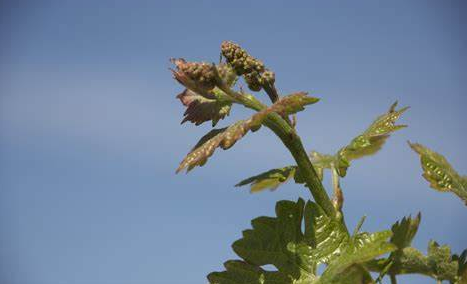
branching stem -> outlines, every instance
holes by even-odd
[[[264,124],[276,134],[291,153],[299,167],[300,173],[315,200],[323,209],[328,216],[334,219],[336,218],[336,212],[331,201],[314,168],[304,148],[300,138],[290,124],[285,121],[281,116],[276,113],[272,113],[267,116]],[[222,82],[219,82],[218,85],[221,90],[241,104],[253,110],[259,111],[268,107],[252,96],[240,94],[231,89]]]

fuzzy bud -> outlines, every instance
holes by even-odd
[[[261,74],[261,81],[263,84],[267,84],[271,86],[274,85],[275,81],[275,73],[269,70],[267,70]]]
[[[176,80],[189,89],[195,90],[202,90],[207,91],[211,90],[215,87],[216,83],[216,73],[213,65],[208,63],[202,62],[188,62],[183,59],[170,59],[176,65],[177,69],[172,71]]]
[[[261,90],[262,88],[262,84],[260,75],[255,71],[254,71],[244,75],[245,82],[246,82],[250,90],[254,91],[256,92]]]
[[[221,50],[223,55],[227,60],[228,63],[234,68],[238,75],[248,74],[254,71],[261,73],[264,71],[264,64],[259,60],[255,58],[250,55],[243,49],[239,45],[229,41],[224,41],[221,45]]]
[[[220,63],[222,64],[217,65],[217,70],[221,79],[225,82],[224,83],[228,85],[228,86],[232,86],[236,81],[237,80],[237,76],[235,72],[232,68],[232,67],[227,64],[223,63]]]

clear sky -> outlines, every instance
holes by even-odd
[[[206,283],[205,274],[222,268],[223,261],[235,257],[230,247],[255,216],[273,214],[275,202],[282,199],[310,198],[307,190],[291,183],[276,191],[252,195],[245,189],[233,188],[234,183],[250,175],[292,163],[291,156],[267,128],[249,135],[228,151],[218,150],[206,165],[187,174],[175,175],[175,168],[187,152],[210,127],[180,123],[184,109],[174,97],[183,89],[171,78],[169,57],[184,57],[190,60],[218,61],[220,43],[224,40],[237,41],[276,72],[277,85],[281,92],[309,91],[323,100],[299,114],[298,129],[307,148],[331,153],[349,141],[396,100],[412,107],[401,120],[410,127],[395,134],[378,155],[355,162],[342,184],[346,200],[344,208],[348,225],[353,228],[363,214],[369,215],[362,229],[372,231],[387,229],[399,218],[422,211],[422,225],[413,245],[424,251],[430,239],[449,244],[456,253],[467,247],[467,208],[455,196],[432,191],[422,178],[418,158],[407,146],[406,140],[421,142],[444,154],[461,173],[467,173],[466,127],[467,71],[466,5],[457,1],[1,1],[0,17],[0,282],[7,284],[87,284],[162,283],[167,284]],[[220,127],[252,113],[237,107]],[[400,277],[401,283],[428,283],[424,277]]]

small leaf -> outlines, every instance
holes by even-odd
[[[399,118],[409,107],[405,107],[399,110],[396,110],[397,102],[392,105],[387,113],[380,116],[361,134],[354,138],[349,145],[343,147],[334,155],[322,154],[313,150],[310,154],[310,159],[320,179],[322,179],[324,170],[334,167],[339,175],[339,176],[344,177],[351,162],[349,161],[372,155],[379,151],[392,133],[402,128],[406,127],[406,125],[396,125],[395,123]]]
[[[266,189],[275,190],[279,186],[287,182],[290,178],[294,176],[297,166],[289,166],[283,168],[273,169],[255,176],[253,176],[238,183],[236,186],[242,186],[250,184],[251,185],[250,190],[252,193],[261,191]]]
[[[399,223],[399,221],[394,224],[391,229],[393,233],[390,241],[397,246],[398,249],[402,249],[410,246],[411,242],[418,230],[421,218],[421,214],[419,213],[416,218],[404,217]]]
[[[467,204],[467,189],[465,177],[461,177],[441,154],[435,152],[420,144],[414,143],[413,144],[409,142],[411,148],[420,155],[421,163],[424,172],[423,176],[430,184],[433,189],[444,192],[447,191],[453,192]]]
[[[186,109],[182,123],[189,121],[195,124],[195,125],[199,125],[207,121],[212,121],[212,126],[215,126],[220,119],[222,119],[229,114],[231,107],[232,103],[230,100],[224,99],[217,97],[215,99],[207,98],[188,89],[186,89],[181,93],[177,97],[187,109]],[[217,90],[218,93],[222,91]]]
[[[252,116],[250,120],[252,125],[260,125],[266,117],[268,115],[271,113],[276,113],[282,116],[290,115],[303,110],[306,105],[313,104],[319,101],[319,98],[309,97],[306,92],[298,92],[282,97],[269,107],[262,110]]]
[[[416,218],[405,217],[400,221],[396,222],[392,227],[391,230],[393,234],[390,240],[390,242],[398,248],[393,252],[392,252],[384,264],[385,268],[380,272],[378,279],[382,279],[388,272],[391,274],[396,275],[402,261],[401,260],[403,256],[403,250],[411,245],[412,240],[417,232],[420,222],[421,218],[421,214],[419,213]]]
[[[395,124],[399,117],[410,107],[405,107],[399,110],[396,110],[397,102],[395,102],[390,108],[388,112],[380,116],[360,135],[356,137],[346,146],[339,151],[341,156],[349,161],[374,154],[380,150],[391,133],[408,126],[404,125],[397,125]]]
[[[225,150],[230,148],[250,130],[251,130],[251,126],[245,121],[238,121],[238,122],[224,129],[214,129],[200,139],[200,140],[188,155],[183,160],[177,170],[177,173],[186,168],[188,172],[196,166],[202,166],[206,163],[208,158],[213,154],[216,148],[220,147]]]
[[[293,114],[303,110],[306,105],[317,103],[320,99],[313,97],[309,97],[306,92],[298,92],[282,97],[273,104],[270,108],[273,111],[281,115],[281,116]]]

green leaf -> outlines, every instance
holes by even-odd
[[[361,264],[384,254],[392,252],[396,249],[395,245],[387,242],[388,238],[393,234],[389,230],[371,234],[365,233],[361,233],[353,237],[352,239],[337,258],[333,259],[321,276],[319,283],[342,283],[344,278],[348,277],[346,271],[347,271],[357,264]]]
[[[304,207],[304,201],[300,198],[297,203],[290,201],[281,201],[277,203],[276,208],[277,218],[265,217],[260,217],[253,220],[252,225],[253,229],[244,231],[242,239],[236,241],[232,246],[237,255],[241,257],[249,263],[259,266],[270,264],[274,265],[279,271],[296,279],[299,279],[302,271],[312,273],[312,268],[306,259],[294,249],[303,239],[303,235],[301,229]]]
[[[376,120],[361,134],[356,137],[346,146],[340,149],[336,157],[342,161],[341,164],[348,164],[352,160],[358,159],[363,157],[372,155],[379,151],[392,133],[400,129],[407,127],[406,125],[396,125],[396,122],[400,117],[409,107],[404,107],[396,111],[397,103],[396,101],[390,108],[388,112],[376,118]],[[347,167],[344,166],[341,171],[341,176],[344,176]]]
[[[459,175],[449,163],[444,156],[431,150],[423,145],[409,142],[411,148],[420,155],[421,164],[424,172],[423,176],[430,184],[433,189],[444,192],[449,191],[455,194],[467,204],[467,189],[466,178]]]
[[[421,218],[421,214],[419,213],[416,218],[404,217],[401,221],[397,221],[392,227],[391,230],[393,234],[390,240],[390,242],[398,248],[393,252],[392,252],[384,264],[384,269],[380,273],[378,279],[382,279],[387,273],[394,275],[396,275],[399,268],[401,264],[401,259],[403,256],[403,249],[410,246],[413,239],[418,230]]]
[[[411,217],[405,217],[400,221],[396,222],[391,229],[393,233],[390,242],[397,246],[398,249],[402,249],[410,246],[411,242],[418,230],[419,225],[421,220],[421,215],[419,212],[416,217],[412,219]]]
[[[243,231],[243,237],[232,244],[234,251],[245,261],[226,261],[226,271],[208,274],[209,283],[225,284],[230,283],[282,283],[307,284],[316,282],[316,267],[317,261],[311,256],[309,248],[316,246],[315,231],[321,229],[313,224],[313,219],[318,219],[321,215],[313,216],[314,213],[322,214],[322,209],[318,209],[318,206],[311,202],[305,203],[301,198],[297,202],[287,201],[279,201],[276,205],[276,217],[258,217],[252,221],[252,229]],[[278,271],[265,271],[260,267],[264,265],[274,265]],[[303,220],[305,220],[304,233],[302,231]],[[232,267],[232,263],[237,265]]]
[[[385,142],[393,132],[394,132],[407,126],[394,124],[409,107],[405,107],[399,110],[396,110],[397,102],[392,105],[387,113],[380,116],[360,135],[353,139],[350,144],[342,148],[334,155],[323,154],[316,151],[310,151],[310,159],[316,172],[321,180],[323,179],[323,173],[325,169],[330,169],[334,166],[341,177],[345,176],[347,169],[350,165],[350,161],[356,159],[374,154],[381,149]],[[302,183],[299,177],[298,171],[295,176],[297,183]]]
[[[236,184],[237,187],[246,185],[250,184],[250,190],[252,193],[262,191],[266,189],[275,190],[279,186],[287,182],[290,178],[294,176],[297,168],[296,166],[287,166],[287,167],[269,170],[258,175],[250,177]]]
[[[176,97],[181,101],[183,105],[187,107],[184,114],[184,118],[181,123],[186,123],[184,122],[189,121],[197,125],[199,125],[207,121],[212,121],[212,126],[215,126],[219,120],[225,118],[225,116],[229,115],[232,103],[232,101],[224,98],[226,96],[215,95],[214,98],[208,98],[203,96],[188,89],[186,89]],[[215,90],[214,94],[221,92],[220,90],[214,89]]]
[[[322,283],[369,283],[371,277],[361,264],[376,257],[394,250],[395,246],[386,241],[391,235],[390,231],[379,232],[373,234],[361,233],[349,238],[343,223],[329,219],[318,205],[310,201],[305,204],[301,198],[297,202],[287,201],[279,201],[276,205],[276,217],[260,217],[252,220],[252,229],[243,231],[243,237],[235,242],[232,247],[236,253],[243,260],[229,261],[225,263],[226,270],[222,272],[214,272],[208,275],[210,283],[224,284],[251,283],[311,284]],[[329,264],[321,278],[316,273],[318,264]],[[278,271],[266,271],[261,267],[265,265],[273,265]]]
[[[318,264],[330,262],[332,258],[339,254],[348,243],[349,237],[344,226],[341,222],[333,220],[326,215],[322,208],[315,203],[311,202],[307,202],[305,210],[305,235],[306,241],[303,245],[307,247],[309,256]]]
[[[451,254],[450,248],[445,245],[440,247],[435,241],[430,241],[428,248],[428,253],[426,256],[417,249],[410,247],[406,247],[399,251],[398,251],[398,261],[393,263],[388,272],[395,275],[400,274],[422,274],[433,278],[440,281],[448,280],[452,283],[461,284],[465,284],[466,267],[465,258],[467,253],[465,250],[460,256]],[[378,259],[380,260],[367,262],[365,266],[374,271],[381,271],[387,268],[388,259]]]
[[[275,271],[274,272],[266,271],[260,267],[249,264],[243,261],[237,260],[230,260],[224,263],[226,271],[220,272],[214,272],[208,275],[208,279],[210,283],[215,284],[292,284],[293,280],[285,274]]]

